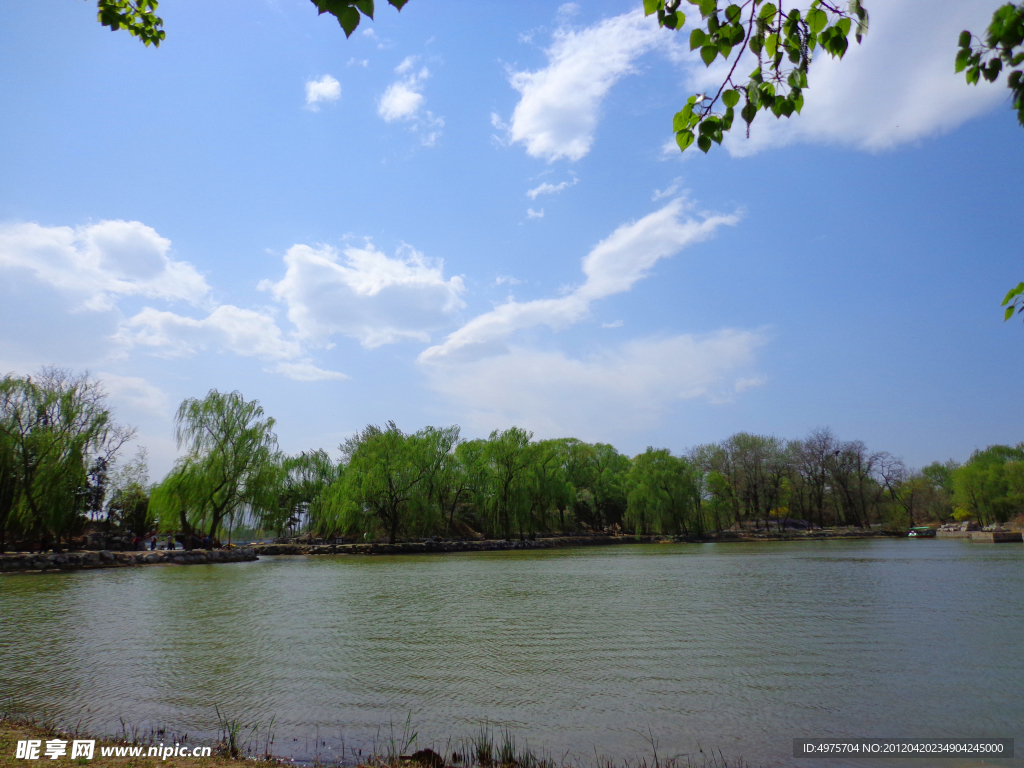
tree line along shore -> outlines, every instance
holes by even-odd
[[[0,382],[0,550],[41,551],[83,547],[87,540],[104,549],[138,548],[139,540],[170,537],[186,550],[210,546],[212,541],[260,537],[303,537],[327,544],[443,539],[527,540],[550,534],[597,533],[699,538],[715,532],[804,531],[842,527],[899,533],[915,526],[970,520],[981,525],[1024,522],[1024,443],[976,451],[965,464],[936,462],[915,471],[897,457],[820,429],[799,440],[744,433],[677,453],[652,447],[631,458],[607,444],[569,438],[534,440],[532,433],[517,427],[494,431],[485,439],[463,439],[459,426],[427,427],[407,434],[394,423],[370,425],[341,443],[339,461],[322,449],[287,455],[278,446],[274,421],[255,400],[213,389],[203,398],[186,398],[175,414],[174,436],[182,454],[164,480],[150,484],[144,448],[128,459],[122,455],[136,432],[114,421],[101,381],[50,367],[31,377],[5,376]]]

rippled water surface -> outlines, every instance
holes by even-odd
[[[121,717],[139,726],[165,724],[207,739],[216,729],[215,704],[230,717],[266,723],[273,716],[277,752],[302,757],[336,754],[341,739],[365,748],[394,721],[397,734],[409,717],[422,746],[476,732],[484,720],[552,753],[626,758],[649,752],[652,733],[662,757],[712,746],[757,765],[812,765],[791,757],[793,737],[1024,737],[1024,547],[952,541],[888,541],[704,545],[638,545],[551,551],[391,557],[269,557],[253,563],[203,566],[167,566],[0,578],[0,695],[37,712],[105,732],[117,732]],[[950,768],[979,762],[941,761]]]

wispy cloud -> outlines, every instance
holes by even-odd
[[[564,296],[523,302],[512,300],[474,318],[448,336],[444,343],[427,348],[419,357],[420,363],[438,362],[446,358],[487,355],[504,350],[505,340],[516,331],[539,326],[546,326],[558,330],[579,322],[588,316],[593,301],[630,290],[635,283],[645,277],[657,262],[709,237],[721,226],[733,225],[739,221],[738,214],[693,216],[682,199],[677,199],[637,221],[622,225],[590,251],[581,263],[585,281]]]
[[[161,416],[169,416],[169,407],[168,396],[163,390],[140,377],[126,376],[98,370],[96,377],[103,382],[104,387],[114,401],[120,405],[124,405],[137,410],[149,412]]]
[[[756,352],[768,341],[761,332],[727,329],[712,334],[641,338],[615,346],[600,347],[588,355],[576,356],[557,350],[540,350],[514,344],[503,354],[424,368],[433,389],[458,407],[463,425],[480,433],[514,425],[533,430],[538,436],[555,437],[569,434],[590,440],[606,439],[609,433],[647,429],[658,424],[672,407],[683,401],[700,398],[725,403],[743,389],[761,382],[757,378],[743,375],[756,365]]]
[[[562,27],[555,32],[553,43],[546,51],[549,65],[536,71],[518,71],[511,74],[510,83],[521,95],[508,128],[508,137],[511,142],[524,144],[529,155],[552,161],[559,159],[579,160],[590,151],[598,122],[600,106],[609,89],[621,78],[635,71],[634,60],[654,47],[671,45],[672,41],[652,18],[645,18],[642,11],[633,11],[579,30]]]
[[[543,208],[538,211],[528,207],[527,212],[527,219],[539,219],[543,218],[545,214]]]
[[[530,190],[525,195],[534,201],[538,196],[548,194],[556,194],[566,189],[576,185],[578,182],[578,178],[574,176],[571,181],[563,181],[557,184],[545,182]]]
[[[522,302],[511,299],[473,318],[439,344],[425,349],[417,358],[432,388],[459,409],[461,423],[479,432],[517,424],[544,436],[578,435],[585,439],[599,439],[610,431],[645,429],[659,422],[675,404],[695,397],[721,403],[756,383],[756,352],[767,340],[760,331],[725,329],[705,335],[685,334],[647,336],[611,346],[590,346],[586,355],[553,348],[555,337],[545,340],[534,329],[545,326],[556,332],[588,319],[593,301],[628,291],[648,275],[657,262],[711,236],[719,227],[736,224],[738,215],[699,214],[679,198],[639,220],[622,225],[599,243],[582,259],[583,283],[561,296]],[[621,321],[602,324],[607,328],[620,327]],[[599,426],[595,426],[594,414],[601,414]],[[524,343],[528,339],[544,348]]]
[[[682,181],[681,177],[676,177],[669,186],[662,190],[655,190],[652,195],[651,200],[654,202],[675,195],[678,191]],[[674,148],[678,151],[678,145],[677,147],[673,141]]]

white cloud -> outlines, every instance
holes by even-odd
[[[399,81],[389,86],[381,98],[378,107],[378,114],[387,122],[392,122],[396,120],[413,118],[425,100],[423,96],[417,89],[417,85],[406,81]]]
[[[82,298],[80,308],[97,311],[117,311],[119,299],[134,297],[187,302],[205,311],[205,316],[195,317],[149,306],[126,318],[119,312],[96,327],[96,321],[74,320],[74,328],[66,328],[66,321],[56,320],[50,335],[66,347],[62,355],[96,346],[97,332],[114,344],[113,357],[123,357],[134,348],[144,348],[163,358],[188,357],[203,351],[225,352],[277,362],[277,371],[299,381],[344,378],[343,374],[318,369],[305,355],[302,339],[286,336],[270,312],[214,303],[209,297],[211,288],[192,265],[169,257],[171,242],[141,222],[105,221],[82,227],[44,227],[34,223],[0,226],[0,279],[17,277],[19,273],[61,293]],[[163,391],[139,378],[105,372],[103,376],[113,396],[137,410],[162,413],[166,405]],[[75,335],[85,326],[94,334],[87,338]],[[110,357],[109,346],[91,352]],[[111,337],[109,323],[121,317]]]
[[[252,357],[274,362],[267,370],[301,382],[349,379],[345,374],[320,368],[305,356],[301,342],[286,338],[271,314],[222,304],[205,318],[197,319],[170,312],[147,308],[122,323],[113,339],[124,352],[134,347],[150,347],[158,357],[190,357],[201,351],[208,352],[226,351],[245,357]]]
[[[149,227],[137,221],[107,220],[83,227],[45,227],[35,223],[28,223],[0,226],[0,269],[24,271],[62,292],[82,297],[84,309],[99,311],[112,309],[119,297],[132,296],[187,302],[197,305],[205,303],[210,289],[202,275],[189,263],[169,257],[171,242]]]
[[[410,72],[417,62],[420,57],[413,55],[408,55],[401,63],[395,67],[394,72],[397,74],[402,75]]]
[[[574,2],[568,2],[558,6],[557,15],[560,18],[568,19],[578,14],[580,10],[580,6]]]
[[[306,97],[306,106],[314,110],[318,110],[321,102],[337,101],[341,95],[341,86],[338,80],[328,74],[324,74],[320,79],[307,81],[305,85]]]
[[[820,52],[812,63],[802,114],[779,120],[763,112],[752,125],[750,141],[741,129],[727,139],[726,146],[733,155],[748,155],[767,148],[800,142],[838,143],[870,151],[886,150],[899,145],[950,130],[1006,101],[1006,91],[1003,83],[968,86],[953,67],[957,36],[962,29],[982,30],[988,25],[994,5],[988,0],[891,0],[871,6],[871,27],[860,46],[853,42],[842,60],[835,60]]]
[[[522,302],[511,299],[470,320],[439,344],[425,349],[417,359],[432,388],[462,411],[460,421],[477,433],[515,424],[546,437],[576,435],[586,439],[607,439],[608,432],[653,427],[680,401],[697,398],[723,402],[759,382],[751,370],[757,349],[767,341],[761,332],[727,329],[701,336],[687,334],[637,339],[582,355],[525,346],[516,335],[543,326],[557,332],[589,318],[593,301],[628,291],[648,274],[658,261],[712,235],[718,227],[737,223],[738,215],[697,214],[679,198],[639,220],[620,226],[582,258],[583,283],[561,296]],[[613,329],[623,324],[621,320],[601,325]]]
[[[381,50],[390,47],[390,40],[380,38],[376,33],[373,27],[366,27],[361,33],[364,37],[368,38],[376,43],[376,47]]]
[[[527,212],[527,219],[538,219],[543,218],[545,214],[543,208],[538,211],[528,207]]]
[[[422,146],[433,147],[441,135],[445,118],[434,115],[430,110],[420,110],[426,102],[422,92],[425,82],[431,76],[427,67],[421,67],[418,72],[413,72],[419,56],[407,56],[395,69],[396,74],[403,75],[400,79],[388,86],[378,102],[378,115],[387,122],[403,121],[409,123],[412,131],[419,134]]]
[[[612,329],[622,327],[624,323],[621,319],[615,321],[602,323],[601,327],[607,329]]]
[[[422,120],[414,128],[420,135],[422,146],[433,147],[442,133],[441,129],[445,126],[443,118],[434,116],[433,113],[427,110]]]
[[[741,378],[736,380],[734,387],[734,392],[739,393],[751,388],[761,386],[767,381],[765,377],[757,376],[759,377]]]
[[[587,439],[606,439],[610,431],[655,427],[675,403],[701,397],[721,402],[756,380],[737,376],[755,364],[755,353],[766,341],[759,332],[726,330],[704,336],[681,335],[664,338],[645,338],[601,350],[587,357],[573,357],[558,351],[543,351],[514,346],[503,355],[426,368],[432,388],[463,409],[464,426],[478,432],[515,425],[534,431],[540,437],[572,435]]]
[[[347,62],[347,66],[356,66],[364,68],[368,68],[369,62],[367,59],[357,59],[353,57]]]
[[[387,122],[392,122],[398,120],[411,120],[415,118],[419,110],[425,102],[425,98],[421,93],[424,84],[430,75],[429,70],[425,66],[418,72],[407,75],[389,86],[385,91],[378,103],[378,114]],[[408,57],[396,69],[396,73],[403,74],[411,67],[415,57]]]
[[[527,191],[526,196],[534,201],[538,196],[546,194],[556,194],[570,187],[575,186],[578,182],[578,178],[573,177],[572,181],[562,181],[558,185],[545,182],[534,188]]]
[[[495,286],[507,285],[512,286],[522,284],[523,281],[511,276],[498,276],[494,281]]]
[[[102,371],[96,373],[96,378],[102,382],[115,406],[126,406],[132,409],[150,412],[160,416],[168,416],[168,398],[165,392],[158,387],[139,377],[125,376]]]
[[[651,200],[655,202],[673,195],[678,191],[682,181],[681,177],[676,177],[666,189],[662,190],[656,190],[653,192]],[[678,153],[678,147],[673,140],[673,146]]]
[[[672,256],[687,246],[708,238],[719,226],[736,224],[739,215],[711,215],[683,218],[687,208],[682,200],[677,199],[638,221],[622,225],[592,249],[582,261],[582,269],[586,279],[582,284],[562,297],[521,302],[510,300],[474,318],[448,336],[444,343],[427,348],[419,357],[421,363],[439,363],[447,359],[473,357],[505,351],[505,339],[516,331],[544,325],[559,330],[587,318],[593,301],[630,290],[635,283],[645,277],[658,260]]]
[[[261,286],[287,305],[288,317],[298,330],[299,337],[317,343],[325,343],[331,335],[342,334],[359,340],[364,347],[373,347],[406,339],[428,341],[430,332],[450,322],[451,315],[464,306],[461,296],[465,288],[461,277],[444,278],[442,261],[429,259],[406,245],[393,259],[370,245],[363,248],[347,247],[341,253],[328,246],[294,245],[285,255],[286,274],[278,283],[264,282]]]
[[[303,350],[298,342],[286,339],[273,317],[268,314],[231,305],[221,305],[204,318],[198,319],[148,307],[123,322],[113,340],[126,349],[137,346],[149,347],[158,350],[162,357],[181,357],[194,355],[199,350],[227,350],[242,356],[269,359],[291,359],[299,356]]]
[[[307,361],[301,362],[282,362],[275,365],[272,370],[294,380],[307,382],[331,380],[346,380],[350,377],[342,373],[322,369]]]
[[[673,45],[672,37],[659,28],[654,18],[645,18],[641,10],[631,12],[604,20],[590,27],[579,30],[560,28],[555,32],[553,43],[546,51],[548,66],[535,72],[519,71],[511,74],[510,83],[522,95],[510,121],[509,140],[524,144],[529,155],[552,161],[562,158],[577,161],[589,152],[594,140],[601,104],[609,89],[623,76],[633,73],[635,59],[652,48]]]

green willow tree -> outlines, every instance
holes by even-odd
[[[483,456],[489,472],[490,482],[490,515],[492,530],[498,531],[507,539],[514,531],[522,537],[529,526],[530,500],[530,470],[537,452],[536,446],[531,443],[532,434],[515,426],[503,431],[497,430],[492,432],[484,448]]]
[[[0,382],[0,502],[0,519],[7,531],[16,517],[20,534],[38,542],[41,549],[53,542],[58,548],[62,541],[79,533],[86,523],[85,513],[93,495],[89,480],[90,467],[111,464],[118,450],[136,434],[133,429],[116,424],[106,403],[106,394],[100,383],[87,374],[77,375],[60,368],[45,368],[35,377],[5,376]]]
[[[325,450],[302,452],[293,456],[281,456],[278,463],[277,504],[268,507],[255,520],[263,530],[273,531],[279,536],[284,535],[286,529],[300,526],[304,519],[308,521],[317,515],[315,508],[320,502],[324,491],[341,476],[341,465],[333,462]]]
[[[610,444],[596,443],[589,454],[589,474],[585,475],[584,486],[589,492],[589,497],[592,502],[597,524],[602,527],[616,524],[622,520],[627,507],[627,475],[632,465],[631,458],[620,453]]]
[[[681,534],[685,535],[703,533],[704,525],[699,513],[698,487],[694,480],[694,469],[685,459],[674,456],[666,449],[657,450],[650,448],[634,458],[628,475],[630,483],[626,520],[637,533]]]
[[[175,416],[175,437],[178,447],[187,449],[169,475],[154,492],[152,500],[159,516],[161,528],[181,531],[187,546],[191,546],[193,537],[205,530],[211,538],[215,537],[225,521],[232,522],[247,511],[259,519],[276,506],[280,477],[278,469],[280,461],[273,419],[266,416],[258,401],[245,401],[239,392],[221,393],[213,388],[204,399],[190,398],[182,402]]]
[[[442,525],[435,524],[435,529],[443,528],[446,535],[454,528],[456,512],[459,506],[470,498],[471,490],[467,468],[460,459],[460,448],[465,441],[460,436],[461,431],[458,425],[447,427],[427,427],[416,433],[418,461],[424,471],[424,477],[421,496],[427,525],[436,520]]]
[[[133,458],[112,472],[109,485],[109,497],[106,501],[106,522],[108,531],[118,530],[140,536],[145,536],[155,530],[155,516],[150,504],[150,498],[147,450],[140,447]]]
[[[427,474],[427,469],[420,456],[420,438],[404,434],[393,421],[389,421],[384,430],[370,424],[357,438],[347,443],[349,459],[344,471],[340,496],[335,502],[340,504],[342,514],[348,518],[346,529],[360,526],[368,532],[368,522],[377,522],[388,538],[389,543],[394,544],[402,530],[409,526],[416,501],[423,490],[423,482]]]

